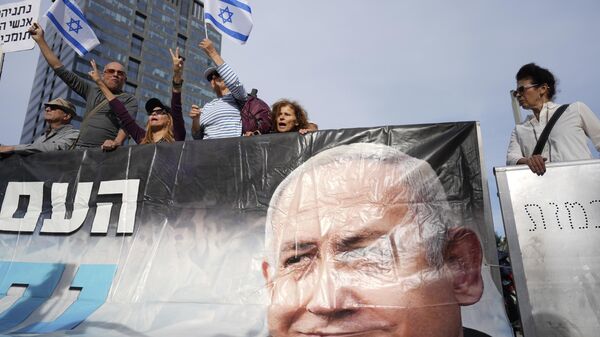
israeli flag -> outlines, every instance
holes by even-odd
[[[72,0],[56,0],[52,5],[46,14],[48,18],[53,24],[62,36],[65,41],[77,52],[80,57],[84,55],[100,44],[100,43],[81,10]]]
[[[241,44],[245,44],[253,27],[252,12],[248,0],[205,0],[205,21],[209,22],[226,36]]]

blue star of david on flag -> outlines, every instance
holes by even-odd
[[[80,32],[78,31],[84,28],[81,25],[81,24],[80,20],[74,20],[72,17],[71,19],[67,24],[67,25],[69,28],[69,32],[74,32],[77,34]]]
[[[222,19],[224,25],[226,22],[232,23],[232,19],[233,14],[229,9],[229,7],[224,8],[226,9],[220,9],[219,17]]]
[[[225,36],[239,43],[244,44],[247,40],[252,29],[253,24],[252,17],[252,11],[248,0],[205,0],[205,12],[204,17],[206,22],[209,23],[218,30]]]
[[[54,26],[65,41],[76,51],[79,56],[83,56],[91,50],[100,44],[100,43],[80,8],[71,0],[56,0],[52,5],[46,14],[49,20]]]

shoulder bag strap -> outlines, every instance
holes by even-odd
[[[550,133],[557,121],[564,112],[568,108],[569,104],[564,104],[558,108],[550,119],[547,124],[543,130],[541,135],[537,142],[532,155],[540,155],[543,151],[546,143],[548,139]]]
[[[108,99],[104,99],[104,100],[94,107],[84,118],[79,129],[81,135],[81,131],[85,129],[87,126],[91,117],[92,116],[97,113],[100,109],[104,107],[109,103]],[[70,148],[71,150],[75,147],[79,140],[80,136],[79,135],[73,144]],[[122,97],[123,93],[116,95],[117,98]]]

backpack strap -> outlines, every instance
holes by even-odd
[[[544,128],[542,132],[540,137],[537,142],[532,155],[540,155],[543,151],[551,131],[559,118],[565,111],[569,106],[569,104],[564,104],[557,109]]]

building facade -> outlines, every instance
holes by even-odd
[[[141,126],[145,125],[147,116],[143,106],[150,97],[157,97],[166,104],[170,103],[172,76],[172,62],[168,48],[180,47],[180,52],[186,59],[184,73],[183,101],[184,117],[189,138],[191,138],[191,121],[187,114],[192,104],[202,105],[216,97],[203,75],[205,69],[211,65],[211,61],[198,46],[201,40],[205,38],[203,15],[203,3],[198,0],[79,0],[79,4],[99,39],[101,44],[84,57],[80,57],[62,39],[54,27],[48,24],[45,30],[46,40],[61,61],[68,69],[89,80],[90,60],[95,59],[100,70],[107,62],[116,61],[121,63],[127,68],[127,82],[124,90],[135,95],[139,102],[139,111],[132,112]],[[43,113],[43,104],[57,97],[65,97],[76,105],[78,117],[73,123],[78,128],[85,110],[85,100],[66,86],[47,64],[44,58],[40,54],[20,142],[29,144],[46,129]],[[209,27],[208,35],[220,52],[221,35]]]

